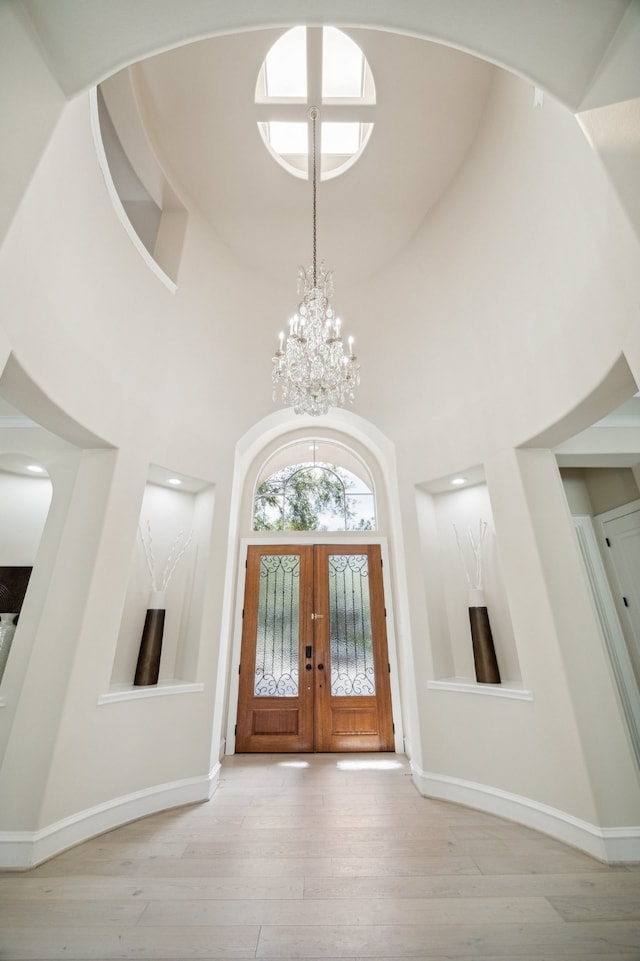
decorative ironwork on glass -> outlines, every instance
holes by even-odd
[[[330,637],[331,649],[331,692],[333,696],[366,696],[375,695],[375,681],[370,602],[370,587],[368,575],[368,557],[364,555],[329,555],[329,570]]]
[[[331,531],[377,530],[375,497],[372,478],[367,468],[352,451],[324,438],[303,437],[277,450],[263,466],[257,480],[254,496],[253,529],[257,531],[304,530]]]
[[[331,464],[310,462],[282,468],[265,479],[257,489],[254,502],[254,530],[370,530],[374,528],[375,520],[372,491],[368,490],[360,479],[350,472]]]
[[[299,680],[298,637],[299,633],[299,587],[300,555],[263,555],[261,559],[257,623],[255,680],[254,693],[256,697],[294,697],[298,696]]]

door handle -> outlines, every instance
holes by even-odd
[[[324,664],[321,663],[317,665],[318,670],[324,670]]]
[[[313,668],[312,664],[308,663],[305,667],[306,670],[309,671],[313,670]]]

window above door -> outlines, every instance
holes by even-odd
[[[348,451],[336,444],[311,438],[287,446],[274,454],[263,467],[256,483],[253,506],[253,531],[324,531],[328,532],[371,531],[377,529],[375,501],[372,481],[364,465]]]

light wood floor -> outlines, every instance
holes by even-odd
[[[600,961],[640,960],[640,865],[609,867],[528,829],[454,805],[421,798],[412,784],[406,759],[390,754],[367,755],[237,756],[224,759],[220,785],[211,802],[149,817],[77,847],[28,872],[0,875],[0,959],[27,959],[225,959],[407,959],[504,959]]]

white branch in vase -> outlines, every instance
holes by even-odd
[[[475,566],[473,581],[468,570],[464,553],[457,528],[453,525],[457,544],[461,557],[464,572],[470,589],[474,591],[482,591],[483,587],[482,580],[482,547],[485,537],[488,525],[486,521],[479,519],[477,539],[475,538],[470,527],[467,531],[469,543],[475,560]]]
[[[141,527],[139,524],[139,531],[145,554],[145,557],[150,574],[152,591],[156,593],[157,589],[155,578],[155,559],[152,548],[152,538],[150,521],[147,521],[147,526],[148,540],[146,540]]]
[[[151,579],[151,590],[153,594],[164,594],[175,571],[190,543],[193,535],[193,530],[190,531],[183,545],[179,550],[184,532],[183,528],[179,531],[172,545],[165,565],[160,588],[158,588],[155,575],[155,559],[152,548],[151,523],[147,520],[147,537],[146,539],[140,525],[139,530]]]
[[[176,552],[184,532],[181,530],[178,534],[169,554],[165,568],[162,581],[161,592],[165,591],[171,578],[190,543],[193,535],[193,530],[190,531],[186,540],[182,548],[172,561],[172,557]]]

